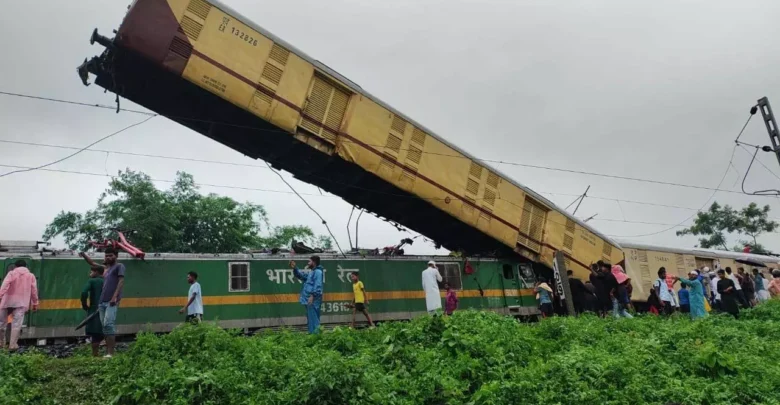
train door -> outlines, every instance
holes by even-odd
[[[706,267],[712,270],[715,269],[714,262],[715,261],[711,258],[695,257],[695,260],[696,268],[700,269],[704,267]]]
[[[511,315],[528,315],[529,313],[527,306],[523,301],[522,290],[526,290],[533,287],[534,281],[534,274],[531,264],[504,263],[502,266],[504,295],[506,305]]]

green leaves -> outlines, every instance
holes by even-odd
[[[726,351],[717,349],[714,345],[709,344],[700,349],[695,361],[698,365],[698,371],[701,376],[714,378],[737,374],[737,370],[734,358]]]
[[[290,247],[293,241],[303,242],[307,245],[316,248],[320,248],[327,250],[332,249],[332,239],[328,236],[316,236],[310,227],[298,225],[288,225],[286,226],[277,226],[272,229],[269,236],[260,239],[259,245],[268,248],[275,248]]]
[[[575,318],[552,318],[537,324],[521,324],[510,318],[487,312],[459,311],[450,317],[421,317],[408,322],[386,323],[375,329],[357,331],[341,327],[313,336],[288,331],[264,332],[248,337],[207,324],[181,326],[168,335],[141,334],[129,350],[108,361],[94,360],[86,356],[69,359],[48,359],[32,353],[20,356],[0,355],[0,402],[11,404],[99,403],[132,404],[381,404],[400,405],[425,404],[480,405],[520,403],[559,404],[634,404],[678,402],[684,404],[780,404],[780,366],[771,355],[780,352],[780,301],[774,301],[744,312],[740,321],[727,316],[714,316],[694,322],[681,316],[665,319],[644,315],[631,320],[602,319],[590,316]],[[76,384],[68,377],[76,375],[83,382]]]
[[[251,248],[272,247],[288,247],[293,238],[328,250],[332,245],[329,237],[316,237],[307,226],[284,226],[272,228],[268,237],[262,237],[261,232],[269,227],[268,214],[261,205],[250,203],[240,203],[230,198],[213,194],[200,194],[192,176],[180,171],[173,186],[165,191],[157,189],[149,176],[143,173],[126,170],[110,181],[108,189],[101,195],[96,208],[85,213],[62,212],[44,229],[43,240],[50,240],[61,235],[70,249],[86,249],[88,241],[116,237],[113,233],[103,231],[104,228],[117,227],[138,230],[130,239],[134,245],[147,252],[220,253],[239,253]]]
[[[734,250],[741,251],[745,245],[751,246],[752,252],[760,254],[765,252],[762,246],[758,244],[756,239],[761,233],[774,232],[779,224],[769,219],[770,206],[758,207],[756,203],[752,203],[740,210],[736,210],[728,205],[722,206],[715,201],[707,211],[697,213],[694,223],[691,227],[680,230],[675,233],[679,236],[688,235],[704,236],[698,240],[701,248],[717,248],[728,250],[728,236],[733,233],[744,234],[751,237],[753,241],[740,241],[741,246],[735,246]]]

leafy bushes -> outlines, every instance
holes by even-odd
[[[780,350],[780,302],[776,301],[745,313],[741,321],[718,315],[694,323],[680,315],[668,320],[642,316],[634,319],[554,318],[529,326],[512,319],[485,312],[462,311],[449,318],[425,317],[404,323],[390,323],[371,330],[352,331],[341,327],[314,337],[294,332],[267,332],[248,338],[209,325],[183,326],[168,335],[141,334],[129,351],[108,361],[88,359],[48,359],[36,354],[17,356],[0,355],[0,404],[44,403],[189,404],[492,404],[534,403],[555,404],[663,404],[670,401],[685,404],[780,404],[780,365],[775,359]],[[87,383],[79,400],[61,380],[80,371]]]

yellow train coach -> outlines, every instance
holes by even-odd
[[[624,258],[619,245],[537,194],[451,144],[417,122],[395,110],[332,69],[291,46],[220,2],[201,0],[135,0],[112,40],[93,33],[93,39],[108,48],[102,55],[85,62],[79,71],[86,84],[89,72],[95,75],[97,84],[250,156],[266,161],[379,216],[421,232],[446,248],[478,255],[518,255],[551,268],[555,251],[563,251],[570,267],[582,277],[587,276],[589,264],[601,259],[616,263]]]
[[[649,295],[654,281],[658,278],[657,273],[660,268],[664,267],[668,274],[684,277],[692,270],[706,267],[712,270],[729,267],[734,271],[740,266],[746,269],[759,268],[776,269],[780,268],[780,257],[768,256],[710,249],[692,248],[675,248],[642,244],[621,241],[625,256],[625,271],[632,281],[633,293],[633,299],[637,301],[646,301]]]

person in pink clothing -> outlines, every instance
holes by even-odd
[[[18,340],[21,330],[25,313],[31,308],[36,312],[38,305],[38,297],[37,282],[35,277],[28,269],[24,260],[20,260],[15,263],[15,268],[9,272],[0,287],[0,319],[4,324],[9,314],[13,315],[9,349],[14,350],[18,349]],[[5,348],[5,332],[0,335],[0,348]]]
[[[446,294],[445,305],[445,315],[451,315],[457,309],[458,303],[458,299],[455,290],[452,289],[449,283],[445,283]]]

